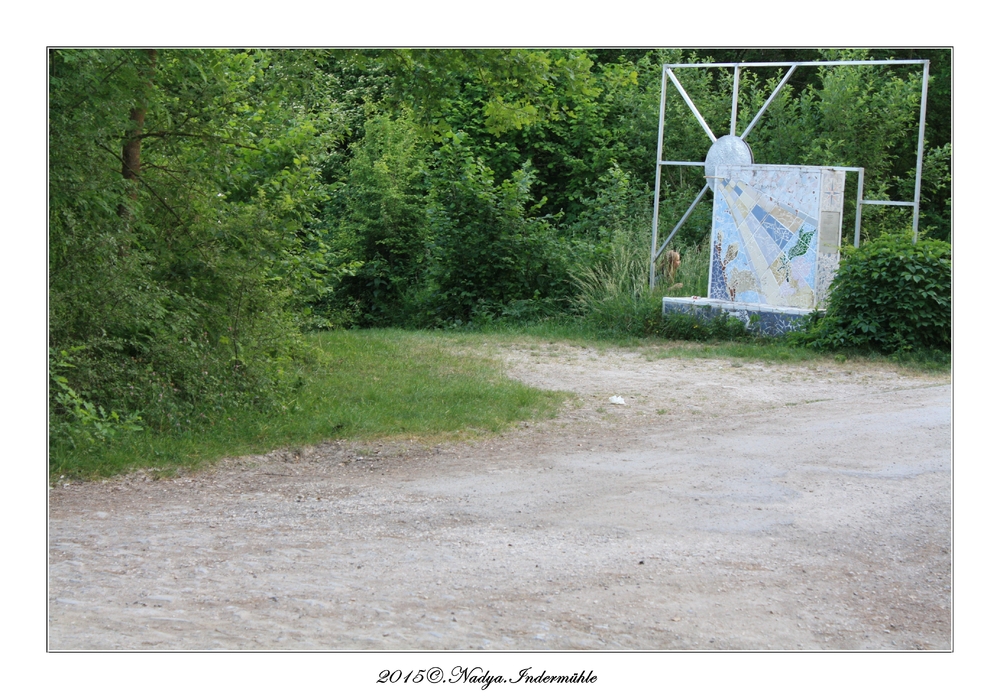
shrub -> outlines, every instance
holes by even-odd
[[[52,385],[50,392],[50,439],[54,442],[63,442],[72,449],[89,447],[112,439],[122,432],[142,431],[141,418],[137,412],[123,417],[114,411],[106,411],[103,407],[86,400],[71,387],[62,372],[75,366],[69,361],[70,353],[65,350],[58,353],[49,348],[49,375]]]
[[[314,304],[333,326],[353,319],[364,325],[389,325],[406,320],[401,307],[410,287],[418,281],[424,270],[429,233],[426,212],[426,189],[424,180],[426,145],[419,139],[415,125],[406,116],[393,120],[383,115],[370,118],[365,125],[365,136],[353,145],[346,181],[335,187],[336,194],[328,209],[328,225],[334,230],[332,280],[337,293]]]
[[[951,318],[951,245],[945,241],[923,240],[914,245],[909,234],[881,236],[863,247],[845,249],[838,273],[831,287],[830,298],[826,316],[815,324],[801,339],[809,346],[822,349],[854,348],[872,350],[887,354],[933,350],[950,350]]]
[[[463,322],[496,308],[507,308],[516,302],[561,297],[568,291],[568,253],[548,220],[537,215],[537,208],[530,205],[530,188],[535,178],[529,163],[501,183],[496,184],[493,172],[465,146],[460,135],[439,149],[434,159],[428,213],[432,236],[428,251],[427,286],[414,295],[412,316],[419,324],[436,325]]]
[[[573,223],[565,228],[570,237],[602,242],[610,240],[616,232],[628,229],[648,230],[652,221],[652,194],[646,185],[635,182],[633,176],[613,161],[611,167],[598,179],[596,195],[581,199],[582,210]]]

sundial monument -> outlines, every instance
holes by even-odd
[[[859,246],[862,205],[912,206],[914,239],[917,231],[929,65],[926,60],[784,62],[780,63],[731,63],[675,64],[663,66],[650,272],[650,286],[656,283],[656,260],[708,191],[713,197],[708,297],[664,297],[663,313],[681,311],[705,316],[727,313],[747,323],[756,322],[758,331],[771,335],[790,330],[805,315],[825,308],[829,288],[839,264],[845,196],[845,174],[851,172],[858,174],[854,244]],[[913,202],[864,200],[864,167],[848,167],[757,164],[745,139],[799,66],[898,65],[923,65],[923,81],[917,154],[916,181]],[[673,71],[683,69],[725,68],[734,70],[730,133],[716,138]],[[664,111],[668,79],[673,84],[712,142],[703,162],[663,160]],[[703,167],[706,184],[664,242],[658,245],[661,169],[665,166]],[[786,67],[785,76],[741,135],[735,134],[741,68]]]

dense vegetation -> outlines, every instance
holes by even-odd
[[[176,434],[216,426],[241,414],[277,415],[297,408],[307,376],[323,357],[304,331],[388,326],[418,328],[481,326],[558,316],[618,333],[700,338],[707,329],[658,318],[657,293],[704,294],[710,203],[702,203],[674,241],[684,261],[672,289],[645,290],[662,62],[717,60],[815,60],[823,58],[931,58],[932,70],[921,222],[924,239],[950,242],[950,51],[408,50],[73,50],[50,52],[49,246],[50,422],[54,454],[85,450],[138,430]],[[865,66],[799,71],[749,138],[758,162],[864,166],[869,198],[906,199],[912,196],[920,89],[919,70]],[[685,87],[717,134],[726,131],[731,105],[728,71],[684,72]],[[675,160],[702,160],[710,144],[672,87],[668,93],[665,148]],[[667,227],[679,218],[704,182],[694,170],[667,168],[660,220]],[[773,69],[741,77],[740,129],[747,125],[781,77]],[[869,207],[863,223],[866,241],[907,229],[908,209]],[[894,320],[878,321],[889,339],[854,344],[883,351],[916,348],[924,336],[903,335]],[[928,331],[936,348],[948,347],[937,315]],[[823,337],[828,345],[851,327],[830,325]],[[950,291],[935,289],[935,303],[946,304]],[[711,332],[724,336],[740,332],[723,324]]]
[[[833,284],[827,314],[805,333],[805,343],[813,347],[828,349],[854,348],[869,349],[886,354],[916,351],[949,351],[951,339],[951,248],[945,241],[923,240],[914,245],[910,236],[884,235],[859,248],[846,248]]]

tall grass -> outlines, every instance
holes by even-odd
[[[681,265],[673,279],[658,274],[656,287],[649,289],[649,253],[642,235],[619,231],[612,239],[609,253],[605,259],[589,268],[576,272],[573,277],[577,290],[573,303],[574,309],[582,319],[582,324],[601,337],[657,337],[682,340],[731,340],[751,337],[741,323],[723,314],[709,321],[682,314],[662,315],[662,298],[667,295],[707,296],[708,251],[693,247],[681,251]]]
[[[693,296],[708,297],[708,284],[710,253],[710,248],[707,238],[702,245],[696,245],[682,246],[675,248],[679,253],[681,258],[681,264],[674,279],[673,284],[664,284],[663,296],[677,297],[682,296]]]
[[[648,279],[649,251],[643,251],[637,235],[618,230],[611,241],[609,253],[606,258],[587,268],[577,271],[572,275],[577,291],[571,306],[583,319],[585,325],[601,333],[629,336],[650,334],[660,319],[662,288],[650,289]]]

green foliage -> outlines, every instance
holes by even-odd
[[[880,237],[858,249],[845,248],[838,273],[832,285],[826,316],[815,323],[798,341],[820,349],[856,348],[872,350],[887,354],[928,351],[950,351],[951,336],[951,245],[943,241],[921,240],[914,246],[910,234]]]
[[[950,143],[935,147],[925,150],[921,182],[921,204],[919,222],[922,235],[928,238],[950,241],[952,225],[951,170],[952,148]],[[903,177],[897,179],[899,191],[913,193],[916,176],[915,167]]]
[[[91,449],[97,445],[106,443],[122,433],[142,431],[142,418],[136,413],[123,417],[114,411],[107,412],[102,406],[96,406],[79,395],[70,385],[63,373],[74,368],[68,351],[62,350],[57,354],[49,350],[49,376],[52,383],[50,412],[51,440],[64,443],[73,449]],[[54,417],[61,414],[61,419]]]
[[[436,323],[466,322],[477,312],[493,313],[512,303],[563,296],[567,290],[568,261],[565,248],[557,238],[549,221],[535,215],[530,204],[530,188],[535,177],[529,162],[509,179],[497,185],[492,172],[466,145],[459,134],[437,151],[431,175],[429,218],[433,236],[428,253],[427,281],[415,303],[425,322]]]
[[[855,65],[814,68],[817,81],[799,90],[782,90],[748,138],[758,162],[860,166],[866,168],[866,181],[876,184],[894,174],[892,169],[900,158],[914,163],[915,147],[908,155],[899,147],[914,129],[918,120],[922,73],[915,67]],[[778,76],[765,80],[748,76],[747,85],[750,97],[740,114],[738,129],[749,122],[778,83]],[[852,50],[826,53],[820,60],[863,60],[871,57],[864,51]]]
[[[600,176],[594,196],[581,198],[583,209],[572,224],[565,227],[573,239],[607,243],[616,231],[629,230],[645,230],[651,228],[652,214],[652,193],[645,184],[636,183],[634,176],[613,161],[608,170]]]
[[[608,188],[607,174],[617,169],[619,180],[628,181],[630,197],[651,199],[648,189],[655,155],[654,145],[647,136],[656,130],[656,109],[643,85],[639,86],[637,68],[629,63],[604,65],[592,72],[591,89],[584,92],[570,92],[564,99],[566,108],[548,118],[511,135],[508,140],[516,149],[517,156],[531,160],[538,172],[537,197],[545,200],[542,210],[551,215],[562,215],[566,229],[572,229],[581,215],[589,209],[587,200],[599,196],[597,191]],[[505,174],[505,163],[495,164],[496,156],[487,155],[489,164]]]
[[[462,128],[457,124],[449,124],[448,114],[455,103],[463,101],[466,90],[478,91],[482,96],[478,111],[487,132],[496,136],[556,116],[566,109],[567,96],[593,94],[589,69],[593,62],[580,50],[486,49],[446,50],[434,49],[397,49],[390,51],[365,52],[374,59],[388,64],[393,75],[395,99],[414,108],[422,120],[440,137],[444,138]]]
[[[79,446],[73,430],[82,425],[107,439],[117,438],[128,417],[140,415],[148,430],[178,430],[247,405],[271,410],[292,387],[287,366],[301,357],[294,314],[295,297],[313,293],[313,263],[304,244],[318,205],[327,196],[320,185],[318,162],[336,125],[331,106],[315,95],[310,55],[244,51],[57,50],[50,59],[50,346],[58,355],[74,347],[73,358],[49,385],[53,440]],[[137,162],[126,167],[128,147],[133,149]]]
[[[418,283],[425,269],[427,249],[430,235],[427,218],[425,175],[426,145],[418,136],[415,125],[405,115],[395,120],[385,115],[375,115],[365,123],[365,136],[352,147],[353,156],[347,168],[347,178],[335,188],[335,195],[327,214],[327,225],[335,232],[329,247],[336,253],[335,282],[339,281],[336,297],[326,301],[329,306],[352,307],[356,309],[350,320],[366,325],[380,325],[404,322],[404,299],[407,292]]]

